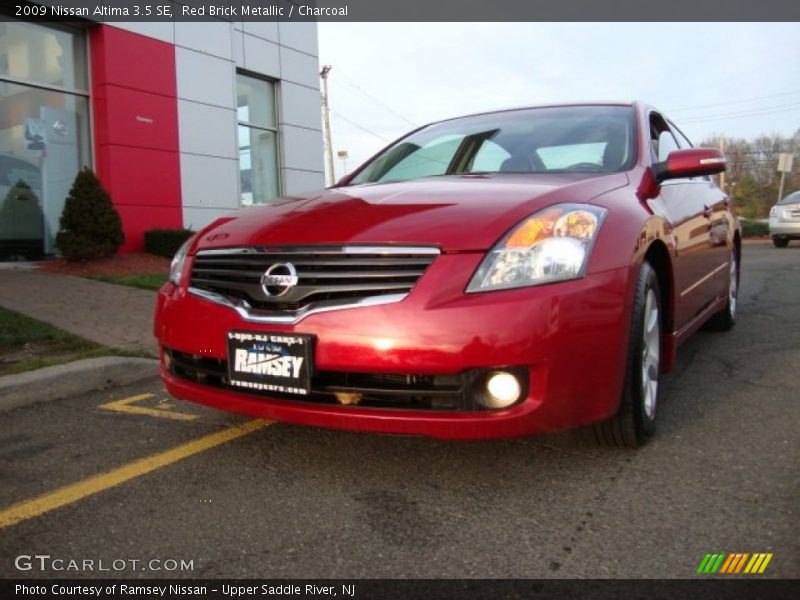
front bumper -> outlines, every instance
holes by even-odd
[[[334,311],[312,315],[293,325],[264,325],[245,322],[234,310],[203,300],[167,283],[158,294],[155,333],[162,347],[199,357],[227,360],[227,331],[299,332],[315,336],[315,369],[329,372],[434,375],[452,375],[475,369],[509,366],[526,370],[528,381],[527,396],[514,406],[502,410],[464,411],[419,410],[323,404],[302,400],[285,399],[199,384],[169,372],[162,361],[161,374],[169,392],[177,397],[252,416],[313,426],[448,438],[490,438],[523,435],[572,426],[606,418],[616,411],[621,394],[626,362],[631,290],[630,268],[592,274],[578,280],[523,289],[464,295],[465,281],[452,274],[474,272],[482,254],[440,255],[404,301],[392,304]]]
[[[769,231],[771,236],[782,236],[794,238],[800,238],[800,219],[791,220],[783,219],[776,217],[770,217],[769,222]]]

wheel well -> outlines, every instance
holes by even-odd
[[[674,328],[673,316],[674,308],[672,300],[673,292],[673,276],[669,253],[665,244],[657,239],[648,249],[644,259],[649,263],[656,273],[659,284],[662,313],[664,316],[662,325],[665,333],[672,332]]]

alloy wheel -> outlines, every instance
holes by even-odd
[[[641,366],[642,374],[642,399],[644,411],[647,418],[652,420],[655,415],[659,380],[660,356],[660,318],[657,298],[653,289],[648,289],[645,303]]]

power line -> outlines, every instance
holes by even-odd
[[[419,125],[405,117],[376,98],[366,92],[339,72],[338,78],[341,83],[350,88],[364,97],[369,100],[380,106],[391,114],[416,128]]]
[[[710,115],[702,117],[693,117],[681,120],[682,123],[686,123],[703,122],[730,119],[764,115],[785,112],[800,109],[800,104],[786,105],[761,109],[721,115]]]
[[[800,94],[800,90],[762,96],[758,96],[744,99],[710,104],[679,108],[666,111],[671,114],[678,112],[695,110],[705,108],[714,108],[714,107],[745,103],[758,100],[780,97],[784,96]]]
[[[385,142],[389,143],[393,141],[364,127],[345,117],[340,113],[331,111],[334,116],[346,122],[352,126],[366,133],[382,140]]]

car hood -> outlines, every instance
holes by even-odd
[[[217,221],[200,235],[195,249],[204,249],[261,245],[274,246],[332,244],[402,244],[438,246],[445,251],[486,251],[516,223],[537,210],[559,202],[587,202],[600,194],[627,184],[628,180],[624,173],[598,175],[573,173],[543,175],[507,174],[447,176],[411,181],[338,187],[298,197],[282,199],[279,203],[243,209]]]

